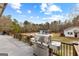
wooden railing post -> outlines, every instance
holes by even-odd
[[[73,56],[78,56],[77,53],[75,46],[76,44],[76,46],[79,45],[74,43],[73,46]]]
[[[49,56],[53,56],[50,54],[52,54],[52,50],[53,49],[49,48]]]

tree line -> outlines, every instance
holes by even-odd
[[[63,32],[63,30],[69,27],[75,26],[79,26],[79,15],[75,17],[74,16],[73,20],[66,20],[63,22],[59,21],[61,20],[57,21],[53,21],[50,23],[46,22],[45,24],[35,24],[30,22],[26,20],[26,22],[25,20],[23,24],[25,25],[22,27],[22,31],[25,32],[38,32],[40,30],[49,30],[51,32]]]
[[[26,33],[27,32],[37,32],[41,30],[49,30],[51,32],[56,32],[54,33],[59,32],[63,32],[63,30],[69,27],[75,26],[79,26],[79,15],[78,15],[71,20],[70,18],[70,20],[66,20],[63,22],[60,21],[62,20],[56,21],[52,21],[51,23],[47,22],[43,24],[44,23],[39,24],[35,24],[30,22],[26,20],[24,22],[22,27],[20,23],[19,25],[19,23],[16,19],[12,19],[11,16],[12,15],[7,15],[9,16],[2,16],[2,18],[0,18],[0,20],[3,19],[5,20],[0,21],[0,31],[2,29],[3,31],[3,27],[6,31],[8,29],[10,31],[15,33],[20,32],[24,33],[22,32]],[[6,23],[7,26],[4,25]],[[6,26],[6,30],[5,28]],[[9,25],[7,25],[7,24],[8,24]]]

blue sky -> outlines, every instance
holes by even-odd
[[[73,3],[11,3],[13,4],[8,4],[6,7],[5,11],[4,11],[3,15],[11,15],[13,19],[14,17],[16,19],[20,22],[25,22],[23,21],[28,20],[30,22],[35,23],[39,23],[37,24],[42,23],[49,22],[49,23],[56,20],[56,21],[60,20],[63,21],[69,18],[69,16],[68,16],[72,11],[73,7],[78,7],[79,5],[79,4]]]

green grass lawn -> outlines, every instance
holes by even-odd
[[[79,38],[75,38],[65,37],[61,37],[59,33],[52,33],[52,40],[54,40],[67,43],[72,43],[73,41],[77,41],[78,43],[79,39]]]

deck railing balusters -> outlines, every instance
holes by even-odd
[[[52,52],[56,54],[56,55],[65,56],[72,56],[76,55],[76,52],[74,48],[74,44],[72,43],[65,43],[61,42],[60,50],[55,50],[55,48]]]

